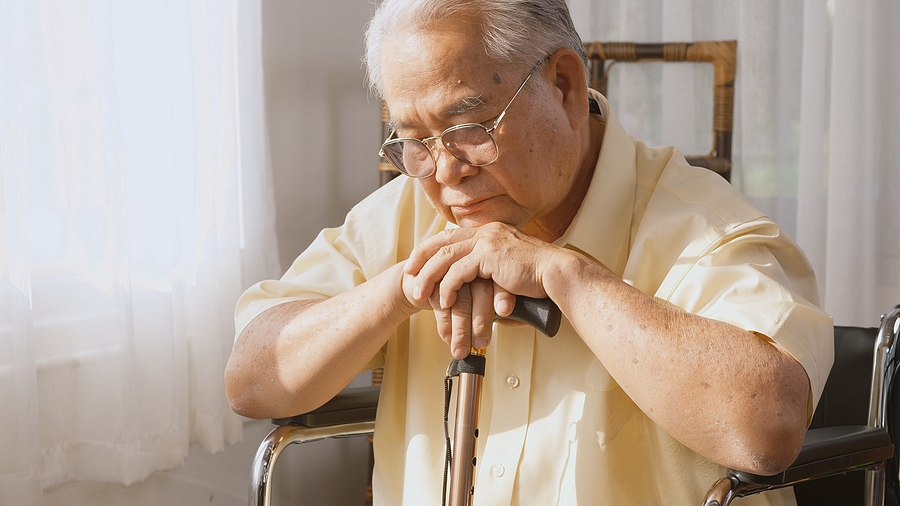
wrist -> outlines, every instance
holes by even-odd
[[[414,288],[414,278],[404,272],[404,262],[401,262],[388,269],[385,273],[389,278],[392,289],[392,295],[391,299],[395,308],[394,312],[401,315],[401,321],[406,319],[422,309],[416,305],[412,295]]]
[[[584,285],[587,281],[613,275],[606,267],[581,252],[565,248],[561,248],[554,256],[543,280],[543,286],[549,297],[561,307],[568,297],[578,292],[578,287]]]

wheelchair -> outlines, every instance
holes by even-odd
[[[711,487],[702,506],[728,506],[734,499],[793,485],[799,506],[815,505],[855,506],[900,506],[900,485],[898,481],[897,450],[893,444],[893,429],[900,418],[900,410],[894,411],[898,395],[893,386],[899,363],[896,356],[897,336],[900,325],[900,304],[884,315],[879,328],[834,327],[835,361],[799,455],[788,469],[774,476],[762,476],[730,470]],[[379,387],[347,388],[332,400],[314,411],[290,418],[272,420],[277,427],[261,442],[252,466],[250,497],[250,506],[270,506],[272,471],[281,453],[290,444],[309,442],[331,437],[350,437],[373,434]]]

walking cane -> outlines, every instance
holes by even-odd
[[[473,347],[466,359],[454,359],[449,366],[445,383],[445,413],[444,420],[447,443],[444,483],[446,488],[448,464],[450,469],[449,506],[470,506],[473,497],[478,433],[478,419],[485,366],[485,350]],[[530,324],[549,337],[553,337],[558,331],[561,320],[561,311],[551,299],[534,299],[518,295],[513,313],[505,318]],[[453,450],[451,451],[447,418],[450,395],[449,380],[455,376],[459,376],[459,382],[453,443]],[[442,504],[446,504],[447,492],[443,490]]]

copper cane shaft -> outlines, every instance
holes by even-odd
[[[459,384],[454,433],[454,447],[450,475],[450,489],[449,506],[470,506],[474,490],[474,476],[476,460],[478,422],[483,378],[480,374],[460,372],[459,377]],[[473,350],[473,354],[484,355],[484,350]]]

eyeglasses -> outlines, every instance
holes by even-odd
[[[502,112],[497,117],[490,128],[478,123],[467,123],[449,127],[438,136],[421,139],[409,138],[394,138],[397,132],[393,131],[381,147],[379,155],[385,158],[402,173],[414,178],[428,178],[436,172],[436,160],[433,149],[436,141],[440,140],[446,150],[460,161],[472,166],[479,167],[488,165],[496,161],[499,156],[499,151],[494,132],[504,117],[508,109],[534,73],[550,56],[537,62]]]

